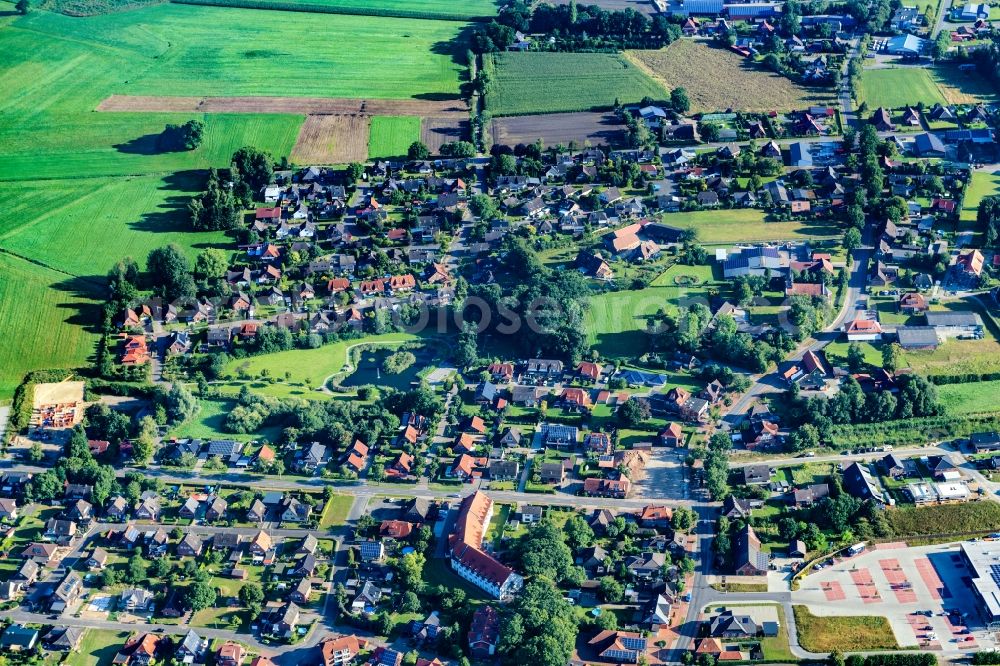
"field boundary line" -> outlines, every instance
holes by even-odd
[[[53,272],[80,280],[93,285],[98,292],[104,289],[104,285],[94,279],[78,275],[50,265],[36,259],[31,258],[9,250],[5,248],[0,247],[0,253]]]
[[[70,207],[79,203],[86,201],[102,192],[112,184],[111,180],[84,195],[66,202],[60,206],[49,209],[42,214],[29,221],[24,224],[12,229],[4,234],[0,235],[0,242],[8,239],[44,221]]]
[[[88,48],[105,50],[120,57],[134,57],[137,55],[147,59],[152,57],[137,50],[111,46],[103,43],[78,39],[66,36],[58,33],[46,32],[29,27],[20,26],[12,24],[7,24],[6,29],[24,32],[42,36],[49,39],[56,39]]]

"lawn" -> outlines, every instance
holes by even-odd
[[[130,632],[120,632],[104,630],[88,629],[82,639],[80,647],[77,651],[69,653],[64,663],[68,666],[106,666],[111,664],[119,649],[130,636]]]
[[[96,300],[100,295],[100,285],[45,268],[0,251],[0,323],[0,330],[4,331],[4,342],[0,346],[0,400],[9,399],[26,372],[40,369],[81,367],[89,362],[94,353],[98,337],[95,331],[100,315],[100,307]]]
[[[237,402],[230,400],[201,400],[199,412],[192,418],[182,424],[171,432],[171,436],[181,438],[210,439],[232,439],[244,441],[259,439],[265,439],[270,442],[276,442],[280,437],[282,430],[278,427],[271,427],[263,428],[255,433],[241,434],[235,434],[227,432],[224,426],[225,418]]]
[[[427,559],[423,571],[423,581],[428,585],[433,586],[442,585],[448,587],[463,589],[471,600],[484,600],[488,598],[482,590],[461,578],[450,569],[446,559],[432,557]]]
[[[660,100],[668,94],[664,89],[621,55],[597,53],[523,53],[510,52],[487,55],[484,59],[484,68],[490,79],[486,92],[486,109],[492,116],[500,116],[579,111],[612,107],[616,98],[623,104],[639,102],[645,95]]]
[[[665,215],[663,219],[664,223],[679,227],[692,227],[697,230],[699,241],[706,244],[720,244],[785,240],[800,240],[839,237],[840,231],[836,225],[828,222],[810,221],[767,221],[762,210],[747,208],[684,212]]]
[[[217,629],[237,629],[244,623],[243,613],[242,609],[231,607],[210,607],[197,612],[190,618],[190,625],[196,627],[203,627]]]
[[[947,100],[933,77],[930,69],[915,67],[906,67],[902,68],[885,68],[864,70],[861,80],[860,93],[860,102],[865,102],[871,110],[878,107],[895,108],[903,107],[921,102],[928,106],[938,103],[945,104]]]
[[[660,311],[675,312],[682,296],[691,299],[702,299],[705,293],[696,287],[677,287],[657,286],[634,291],[610,292],[591,297],[584,315],[584,324],[590,341],[604,357],[633,357],[644,353],[650,339],[648,326],[654,322],[655,317]]]
[[[977,218],[979,203],[984,197],[992,195],[1000,195],[1000,171],[990,173],[982,171],[973,171],[971,180],[966,189],[960,216],[961,221],[967,223],[974,223]]]
[[[421,140],[421,118],[411,116],[376,116],[371,119],[369,143],[369,159],[390,158],[405,156],[411,143]]]
[[[795,605],[793,609],[799,642],[803,649],[814,652],[830,652],[834,650],[842,652],[850,652],[866,650],[891,650],[899,647],[887,618],[879,616],[816,616],[804,605]]]
[[[235,360],[229,363],[223,372],[234,377],[244,372],[253,377],[259,377],[263,371],[275,378],[284,377],[286,372],[291,373],[291,382],[302,383],[310,387],[320,387],[331,376],[345,371],[348,360],[348,347],[360,344],[394,345],[419,340],[417,335],[402,333],[391,333],[382,335],[375,335],[354,340],[337,342],[314,349],[303,350],[299,349]],[[263,393],[269,392],[265,386]]]
[[[684,87],[690,99],[692,112],[723,111],[730,108],[736,111],[764,111],[801,109],[813,105],[830,103],[832,99],[830,89],[802,87],[786,78],[766,71],[738,55],[723,48],[689,40],[678,40],[665,49],[627,51],[626,56],[640,68],[668,89]]]
[[[940,400],[945,406],[949,414],[962,414],[986,412],[1000,412],[1000,380],[958,384],[951,384],[939,386],[938,393]]]
[[[348,495],[334,494],[325,505],[319,525],[320,528],[327,529],[341,526],[345,524],[352,505],[354,500],[354,496]]]
[[[610,357],[636,357],[644,352],[649,341],[648,327],[659,312],[674,313],[678,308],[699,303],[709,305],[710,291],[723,288],[722,284],[714,279],[712,266],[690,266],[674,264],[650,282],[650,286],[643,289],[603,293],[590,297],[584,315],[584,324],[591,344],[595,345],[602,355]]]

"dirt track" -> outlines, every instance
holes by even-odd
[[[412,116],[468,119],[468,107],[463,100],[370,100],[327,98],[271,97],[187,97],[111,95],[98,105],[97,110],[104,112],[189,112],[212,113],[282,113],[312,115],[336,114],[340,115],[361,114],[365,115]]]

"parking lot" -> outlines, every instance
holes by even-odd
[[[901,544],[885,544],[838,562],[804,578],[799,590],[792,592],[793,603],[806,604],[816,616],[878,615],[887,617],[900,646],[954,652],[995,648],[995,638],[980,620],[972,590],[965,581],[969,576],[956,544],[946,544],[911,548]]]

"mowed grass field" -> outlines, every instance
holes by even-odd
[[[606,357],[635,357],[638,350],[647,348],[650,339],[649,326],[660,312],[675,313],[678,308],[700,302],[708,305],[708,288],[719,284],[713,282],[711,267],[674,265],[650,283],[650,287],[641,290],[610,292],[597,295],[588,299],[588,307],[585,311],[584,323],[589,340]],[[676,285],[674,278],[682,275],[694,277],[697,284],[681,286]]]
[[[490,77],[485,99],[487,112],[495,116],[523,115],[538,113],[570,112],[612,107],[616,98],[624,104],[637,102],[646,96],[661,100],[668,96],[668,92],[621,55],[601,53],[522,53],[510,52],[489,55],[484,58],[484,67]]]
[[[943,385],[938,387],[938,396],[947,409],[949,414],[960,414],[990,412],[1000,412],[1000,380],[996,381],[990,381]]]
[[[979,204],[984,197],[992,195],[1000,195],[1000,171],[991,172],[974,171],[964,196],[963,205],[960,216],[960,221],[965,223],[976,222]]]
[[[162,4],[134,11],[78,19],[40,12],[15,21],[11,27],[18,31],[41,31],[47,37],[85,42],[103,55],[116,54],[126,59],[126,68],[109,74],[115,82],[113,93],[134,95],[211,96],[256,95],[372,98],[400,99],[428,93],[458,95],[465,56],[451,45],[464,26],[458,22],[343,15],[334,15],[167,4]]]
[[[368,336],[360,339],[339,342],[308,350],[292,350],[232,361],[225,367],[225,372],[235,378],[242,372],[248,373],[253,377],[257,377],[265,370],[271,377],[284,378],[285,372],[291,372],[291,382],[304,382],[310,387],[320,387],[326,379],[341,372],[348,360],[348,348],[358,344],[370,344],[391,346],[419,340],[417,335],[402,333],[390,333],[388,334]]]
[[[421,121],[420,117],[404,116],[376,116],[371,119],[368,152],[369,159],[388,158],[406,156],[409,147],[412,143],[420,140],[421,134]]]
[[[100,315],[99,284],[88,283],[39,266],[0,251],[0,328],[3,332],[3,342],[0,346],[0,400],[10,398],[26,371],[43,368],[70,368],[84,366],[93,358],[98,337],[94,331]]]
[[[175,243],[187,249],[192,259],[201,250],[212,246],[231,250],[236,242],[221,232],[194,232],[189,230],[186,207],[190,197],[196,193],[201,181],[192,175],[176,174],[167,177],[151,176],[82,179],[66,183],[59,181],[0,182],[0,200],[15,202],[0,212],[0,230],[12,229],[0,236],[0,247],[70,274],[100,280],[117,258],[132,256],[143,266],[150,251],[169,243]]]
[[[334,11],[347,14],[353,13],[375,16],[395,16],[419,18],[462,20],[496,16],[498,3],[493,0],[421,0],[418,4],[408,0],[279,0],[280,5],[300,6],[304,8],[315,7],[317,11]],[[267,8],[270,3],[266,0],[259,0],[259,6]]]
[[[928,106],[938,103],[944,104],[949,103],[928,68],[904,67],[902,68],[885,68],[864,70],[861,79],[859,103],[864,101],[872,111],[877,107],[897,108],[922,102]]]
[[[724,111],[729,108],[739,111],[763,111],[800,109],[813,105],[830,103],[833,97],[829,89],[821,88],[812,89],[795,84],[786,78],[763,70],[738,55],[727,50],[688,40],[678,40],[663,50],[628,50],[625,55],[650,76],[667,88],[684,87],[690,99],[692,112]]]
[[[685,228],[689,227],[697,230],[699,242],[710,244],[718,244],[738,242],[817,239],[837,237],[840,233],[836,224],[817,221],[804,222],[800,221],[767,221],[763,211],[756,209],[725,209],[672,213],[663,217],[665,224]]]

